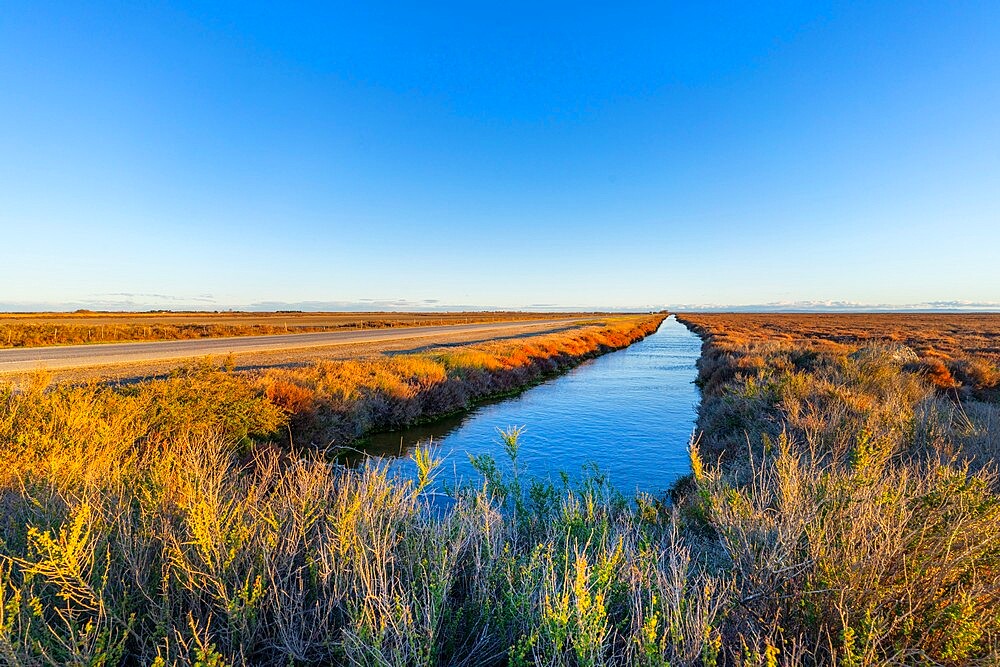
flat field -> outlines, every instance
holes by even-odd
[[[77,311],[72,313],[0,313],[0,347],[26,347],[135,341],[171,340],[381,328],[444,325],[483,322],[520,321],[551,318],[553,314],[504,311],[488,312],[201,312],[160,311],[135,313]]]
[[[1000,381],[1000,313],[956,314],[911,314],[907,313],[843,314],[823,313],[811,314],[703,313],[683,315],[683,320],[699,332],[710,336],[714,345],[725,350],[739,350],[754,342],[788,346],[813,352],[850,353],[866,346],[893,344],[904,345],[917,353],[914,363],[923,369],[939,388],[964,388],[974,391],[995,389]]]
[[[697,378],[704,395],[699,411],[700,442],[692,451],[693,479],[677,489],[676,502],[691,523],[713,538],[699,544],[701,554],[732,582],[731,604],[722,621],[723,647],[749,646],[762,653],[766,664],[933,665],[995,665],[1000,657],[1000,485],[997,475],[1000,446],[997,352],[1000,314],[724,314],[678,315],[705,340]]]
[[[751,337],[800,342],[807,344],[835,344],[851,347],[879,341],[899,342],[910,346],[921,353],[956,356],[984,356],[1000,360],[1000,313],[925,314],[893,313],[851,313],[847,314],[825,313],[796,314],[728,313],[684,314],[685,320],[711,329],[712,334],[721,340],[727,337],[744,340]]]
[[[449,510],[433,504],[425,489],[437,465],[428,450],[417,450],[415,482],[392,477],[378,466],[341,470],[326,457],[328,450],[374,430],[393,428],[517,389],[599,353],[627,345],[655,330],[662,316],[608,316],[563,331],[416,351],[241,372],[204,363],[146,383],[0,386],[0,657],[11,664],[463,665],[657,666],[996,665],[1000,652],[1000,403],[995,402],[995,365],[985,344],[991,317],[700,315],[678,317],[701,335],[699,437],[691,447],[692,474],[673,489],[670,499],[620,496],[597,475],[563,484],[519,475],[517,430],[501,435],[511,461],[479,460],[480,483],[455,491]]]

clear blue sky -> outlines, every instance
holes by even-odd
[[[266,303],[607,307],[821,301],[906,304],[940,301],[1000,302],[1000,2],[699,3],[323,3],[291,9],[291,3],[7,2],[0,14],[0,303],[8,308],[45,304],[222,307]]]

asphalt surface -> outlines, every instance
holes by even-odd
[[[422,344],[446,343],[455,334],[479,333],[497,335],[519,331],[530,333],[578,323],[584,318],[559,319],[382,329],[203,339],[4,349],[0,350],[0,373],[24,373],[40,369],[51,370],[64,370],[80,368],[178,360],[207,356],[282,351],[401,340],[420,340]]]

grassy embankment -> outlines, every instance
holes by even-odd
[[[80,388],[4,396],[2,417],[3,463],[0,653],[10,663],[115,664],[125,659],[171,664],[556,665],[996,664],[1000,618],[1000,500],[993,468],[998,442],[993,366],[971,353],[981,372],[962,388],[940,383],[935,370],[906,348],[843,338],[761,336],[760,326],[703,316],[685,318],[707,338],[701,365],[703,438],[672,510],[643,496],[630,505],[594,477],[560,489],[485,468],[483,485],[460,494],[455,510],[444,515],[428,508],[420,492],[434,464],[421,452],[419,483],[395,482],[376,469],[340,471],[315,458],[291,462],[271,448],[250,446],[247,434],[273,434],[299,399],[322,415],[350,404],[349,384],[332,370],[307,369],[237,381],[208,371],[120,391]],[[373,378],[363,414],[393,414],[377,406],[417,399],[403,372],[392,380],[361,364],[345,375]],[[344,417],[307,422],[318,432],[349,434]],[[479,376],[488,361],[460,373],[458,360],[438,360],[463,383]],[[518,343],[497,343],[492,361],[518,351]],[[516,434],[509,435],[508,451],[516,461]]]
[[[694,459],[694,476],[678,495],[689,530],[702,525],[705,561],[715,574],[729,581],[733,589],[717,624],[726,652],[738,657],[743,647],[778,663],[861,665],[886,664],[996,664],[1000,657],[1000,493],[995,466],[1000,448],[1000,412],[995,340],[1000,316],[872,316],[692,315],[680,317],[706,339],[699,366],[703,397],[699,425],[704,434]]]
[[[331,466],[319,456],[288,457],[267,441],[285,441],[286,429],[322,444],[464,405],[476,398],[511,389],[594,354],[626,345],[655,329],[660,317],[621,317],[577,331],[415,354],[238,375],[204,368],[132,386],[34,386],[23,392],[0,388],[0,656],[7,664],[393,664],[603,664],[662,664],[662,655],[683,662],[714,655],[720,639],[711,626],[719,599],[709,586],[689,587],[690,562],[678,532],[651,503],[642,504],[638,513],[594,478],[573,488],[557,489],[488,470],[483,486],[462,492],[452,513],[430,512],[421,493],[434,465],[424,453],[417,457],[421,482],[396,481],[377,468],[350,471]],[[508,445],[516,459],[516,435]]]
[[[176,340],[366,329],[545,319],[554,317],[547,313],[492,312],[426,313],[322,313],[288,312],[249,313],[243,312],[203,313],[159,312],[145,313],[99,313],[84,311],[72,313],[0,313],[0,348],[169,340]]]

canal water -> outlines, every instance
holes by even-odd
[[[412,476],[416,467],[410,458],[414,446],[429,444],[434,455],[444,460],[437,477],[437,485],[453,486],[458,482],[476,482],[481,478],[469,462],[469,455],[492,454],[501,470],[511,468],[497,429],[523,426],[518,457],[519,474],[559,480],[562,472],[578,480],[586,467],[595,465],[614,487],[627,494],[642,491],[655,494],[665,491],[679,477],[690,471],[687,449],[694,427],[699,394],[694,382],[701,341],[671,315],[653,334],[629,347],[586,362],[571,370],[513,397],[482,405],[461,416],[371,438],[364,449],[371,455],[385,458],[393,471]]]

